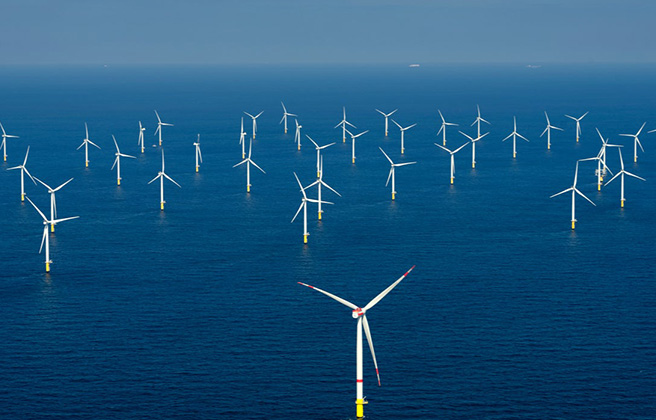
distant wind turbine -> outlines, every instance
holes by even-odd
[[[456,149],[452,151],[449,149],[437,143],[434,143],[436,146],[446,151],[450,154],[450,184],[454,184],[455,172],[455,164],[454,155],[459,151],[469,144],[469,142],[467,142]]]
[[[611,182],[616,178],[621,175],[621,206],[623,209],[625,200],[624,191],[624,174],[644,181],[647,181],[643,178],[628,172],[624,170],[624,165],[621,151],[618,147],[618,151],[620,159],[621,166],[621,170],[610,179],[605,185],[607,185]]]
[[[476,138],[473,138],[461,131],[459,131],[462,135],[469,139],[472,144],[472,168],[475,168],[476,160],[475,161],[476,155],[476,143],[489,134],[489,132],[482,135],[480,135]]]
[[[159,146],[163,145],[162,144],[162,126],[174,126],[173,124],[169,123],[165,123],[161,120],[159,115],[157,111],[155,110],[156,115],[158,120],[158,126],[154,134],[155,135],[159,135]]]
[[[253,165],[263,173],[266,173],[263,169],[258,166],[251,158],[252,148],[252,141],[251,139],[249,146],[249,150],[248,157],[233,166],[234,167],[236,167],[245,163],[246,163],[247,177],[246,184],[247,188],[247,192],[250,193],[250,186],[251,188],[250,179],[250,167],[251,163]]]
[[[139,121],[139,130],[138,145],[140,145],[141,151],[142,155],[143,154],[145,149],[145,146],[144,141],[145,143],[144,137],[145,127],[143,127],[141,121]]]
[[[550,150],[551,142],[550,137],[551,129],[560,130],[558,131],[563,131],[563,129],[555,126],[551,125],[547,112],[545,110],[545,115],[547,123],[547,125],[545,129],[540,136],[541,138],[546,132],[547,136],[547,149]]]
[[[395,164],[391,159],[384,151],[383,149],[379,147],[381,151],[387,159],[390,162],[391,166],[385,186],[389,184],[391,178],[392,184],[391,182],[392,193],[392,200],[395,200],[395,196],[397,193],[395,189],[395,168],[412,164],[416,164],[418,162],[408,162]]]
[[[518,137],[526,141],[527,142],[529,142],[529,140],[517,132],[516,116],[513,116],[514,126],[513,132],[501,141],[505,141],[512,137],[513,141],[513,158],[516,158],[516,138]]]
[[[352,162],[354,165],[356,157],[355,154],[355,150],[356,138],[357,138],[367,133],[368,133],[369,129],[356,135],[347,130],[345,131],[351,136],[352,144]]]
[[[401,154],[404,154],[404,149],[405,151],[404,144],[404,132],[409,129],[412,128],[417,125],[416,123],[406,127],[403,127],[394,120],[392,118],[393,123],[400,129],[401,137]]]
[[[443,144],[445,147],[446,143],[446,127],[449,126],[458,126],[458,124],[446,122],[440,110],[438,110],[438,112],[442,121],[442,124],[437,134],[439,136],[440,133],[442,133],[443,140]]]
[[[199,171],[199,167],[202,162],[202,155],[200,147],[200,134],[198,134],[197,137],[197,141],[192,144],[195,146],[195,161],[196,165],[195,166],[197,174]]]
[[[577,160],[573,184],[571,187],[553,195],[549,198],[552,198],[565,193],[571,191],[571,228],[575,229],[576,218],[575,215],[575,198],[576,194],[578,194],[589,202],[593,205],[596,206],[592,201],[581,192],[577,188],[577,182],[579,162]],[[585,160],[592,160],[590,159],[582,159]]]
[[[156,180],[160,178],[160,208],[163,212],[165,203],[164,196],[164,178],[168,179],[181,189],[181,187],[178,183],[165,173],[164,151],[162,148],[162,168],[156,177],[151,180],[148,184],[150,184]]]
[[[301,132],[302,124],[301,126],[295,118],[296,129],[295,134],[295,138],[294,142],[297,143],[298,150],[300,151],[301,149]]]
[[[345,107],[343,107],[343,119],[333,128],[337,128],[341,126],[343,129],[343,143],[345,143],[346,139],[346,134],[348,130],[346,129],[346,125],[348,125],[352,127],[353,128],[358,128],[346,120],[346,114]]]
[[[576,142],[579,142],[579,138],[581,134],[580,122],[589,112],[590,111],[586,111],[581,117],[577,118],[574,117],[569,115],[565,115],[566,117],[576,121]]]
[[[47,188],[50,195],[50,220],[54,221],[57,216],[56,200],[55,193],[73,180],[73,178],[71,178],[67,181],[55,188],[51,187],[39,179],[40,178],[33,178]],[[54,229],[56,222],[51,222],[50,224],[52,233]]]
[[[341,197],[341,194],[339,193],[323,181],[323,157],[322,155],[321,160],[319,173],[319,177],[316,181],[304,188],[306,190],[316,185],[318,190],[318,220],[322,220],[322,212],[323,214],[322,205],[322,186],[324,186],[336,194]]]
[[[257,126],[257,118],[259,118],[262,114],[265,111],[262,111],[258,114],[254,116],[253,115],[249,113],[244,111],[245,114],[252,118],[252,139],[254,140],[256,136]]]
[[[124,154],[121,153],[118,145],[114,136],[113,134],[112,137],[115,144],[116,150],[115,157],[116,155],[116,157],[113,164],[111,168],[112,171],[116,165],[117,171],[117,185],[120,186],[121,184],[120,162],[120,158],[123,157],[136,159],[136,157],[130,155]]]
[[[391,115],[392,115],[399,110],[397,109],[393,110],[392,112],[388,113],[387,114],[382,111],[378,109],[374,109],[382,115],[384,116],[385,122],[385,137],[389,136],[388,135],[388,120]]]
[[[28,157],[30,146],[28,146],[27,149],[23,164],[21,165],[9,168],[6,170],[13,170],[20,169],[21,171],[21,201],[23,202],[25,197],[24,182],[24,173],[25,175],[26,173],[36,186],[36,183],[34,179],[27,169],[26,164]]]
[[[603,179],[606,174],[606,170],[612,174],[612,172],[606,164],[606,147],[622,147],[619,145],[609,144],[609,139],[604,139],[604,138],[597,127],[596,130],[602,143],[602,147],[600,149],[596,158],[590,158],[597,161],[597,169],[595,172],[597,179],[598,191],[600,191],[603,183]]]
[[[241,145],[242,153],[242,159],[246,158],[245,157],[245,138],[247,134],[244,130],[243,117],[241,117],[241,122],[240,137],[239,144]]]
[[[88,167],[89,162],[88,153],[88,145],[90,144],[94,146],[99,149],[101,148],[90,140],[89,139],[87,123],[85,121],[85,131],[86,135],[82,143],[76,150],[78,150],[82,147],[84,146],[85,150],[85,167]]]
[[[491,125],[489,122],[481,117],[480,107],[477,104],[477,117],[471,125],[471,126],[476,125],[477,125],[477,138],[482,138],[481,136],[480,123],[483,122],[489,124],[487,125]]]
[[[307,244],[307,238],[309,235],[307,228],[307,202],[319,203],[319,200],[316,200],[308,198],[305,192],[305,186],[304,188],[295,172],[294,175],[300,188],[300,192],[302,193],[302,197],[301,204],[295,214],[290,223],[293,223],[296,218],[302,209],[303,211],[303,232],[304,244]],[[332,204],[334,203],[328,202],[321,202],[324,204]]]
[[[310,136],[306,134],[306,136],[315,146],[315,147],[317,154],[317,178],[321,178],[321,167],[320,163],[321,157],[321,150],[322,150],[335,144],[335,142],[321,146],[318,145]]]
[[[11,135],[6,134],[5,130],[2,124],[0,122],[0,128],[2,131],[2,143],[0,146],[3,150],[4,161],[6,162],[7,160],[7,144],[6,139],[11,138],[19,138],[19,136]]]
[[[281,104],[283,108],[283,116],[279,124],[284,122],[284,132],[286,135],[288,131],[287,124],[287,117],[290,116],[297,117],[297,115],[296,114],[288,113],[286,108],[283,102],[281,100]]]
[[[634,162],[637,162],[637,147],[639,146],[640,148],[643,152],[644,154],[644,150],[641,143],[640,142],[638,137],[644,128],[646,124],[646,121],[641,127],[636,134],[620,134],[620,136],[631,137],[635,138],[634,139]]]

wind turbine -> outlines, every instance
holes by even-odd
[[[294,142],[297,143],[299,152],[301,149],[301,132],[302,124],[301,126],[295,118],[296,129]]]
[[[160,208],[163,212],[165,203],[164,196],[164,178],[168,179],[180,188],[182,187],[174,180],[165,173],[164,151],[162,148],[162,168],[156,177],[151,180],[148,184],[150,184],[159,178],[160,180]]]
[[[480,135],[476,138],[473,138],[461,131],[459,131],[462,135],[468,138],[472,144],[472,168],[475,168],[476,161],[475,158],[475,147],[476,142],[480,140],[489,134],[489,132],[482,135],[478,134]]]
[[[646,182],[646,180],[643,178],[628,172],[624,170],[624,165],[621,151],[618,147],[618,151],[620,159],[621,166],[621,170],[610,179],[605,185],[607,185],[620,175],[621,175],[621,206],[623,209],[625,200],[624,195],[624,175],[628,175]]]
[[[345,107],[343,107],[343,119],[333,128],[337,128],[341,126],[342,126],[343,130],[343,143],[345,143],[346,139],[346,134],[348,130],[346,129],[346,125],[348,125],[352,127],[353,128],[358,128],[346,120],[346,114]]]
[[[11,170],[20,169],[21,171],[21,200],[23,203],[25,195],[24,188],[24,174],[26,173],[29,177],[34,183],[36,186],[36,183],[34,179],[27,169],[26,164],[28,157],[30,146],[28,146],[27,149],[23,164],[15,167],[8,168],[7,170]]]
[[[236,167],[242,164],[246,163],[247,173],[247,192],[250,193],[250,186],[251,188],[250,179],[250,167],[251,163],[253,165],[262,172],[266,173],[263,169],[258,166],[255,162],[251,160],[252,146],[252,141],[251,139],[249,146],[249,150],[248,157],[243,160],[237,164],[232,167]]]
[[[392,185],[391,183],[392,191],[392,200],[395,200],[396,191],[395,188],[395,168],[397,167],[409,165],[418,163],[416,162],[408,162],[395,164],[391,159],[384,151],[383,149],[379,147],[381,151],[385,156],[391,165],[390,171],[388,175],[387,181],[385,185],[386,186],[388,185],[391,177]]]
[[[245,157],[245,137],[247,133],[244,131],[243,126],[244,126],[243,121],[243,117],[241,117],[241,121],[240,138],[239,142],[241,146],[242,150],[242,159],[246,158]]]
[[[195,166],[197,174],[199,171],[199,167],[202,162],[202,156],[200,146],[200,134],[198,134],[197,141],[193,143],[195,147],[195,159],[196,164]]]
[[[631,134],[620,134],[620,136],[631,137],[635,138],[634,139],[634,162],[637,162],[637,147],[640,146],[640,148],[643,152],[644,154],[644,150],[640,142],[638,137],[644,128],[646,124],[646,122],[645,122],[638,131],[635,135]]]
[[[117,152],[115,154],[116,158],[110,170],[114,170],[113,169],[115,165],[117,168],[117,184],[119,187],[121,182],[120,167],[120,157],[123,157],[136,159],[136,157],[130,155],[124,154],[121,153],[115,138],[113,134],[112,136],[113,140],[114,141]]]
[[[264,111],[262,111],[258,114],[255,116],[249,113],[244,111],[245,114],[252,118],[252,139],[255,139],[256,135],[257,127],[257,123],[256,121],[259,116],[261,116]]]
[[[387,114],[378,109],[374,109],[382,115],[384,116],[385,120],[385,137],[389,136],[388,135],[388,120],[391,115],[392,115],[399,110],[397,109]]]
[[[551,125],[547,112],[545,110],[545,116],[547,121],[547,125],[545,129],[540,136],[541,138],[546,132],[547,136],[547,149],[550,150],[551,143],[550,138],[551,129],[554,129],[562,131],[564,129]]]
[[[569,115],[564,115],[567,117],[575,121],[576,121],[576,142],[579,142],[579,138],[581,133],[580,122],[589,112],[590,111],[586,111],[581,117],[577,118],[574,117]]]
[[[415,268],[414,264],[409,270],[393,283],[374,298],[365,306],[361,308],[350,302],[337,296],[323,290],[307,284],[299,282],[298,283],[321,293],[352,309],[352,317],[357,319],[356,342],[356,417],[360,419],[364,417],[363,405],[368,403],[364,400],[363,389],[363,345],[362,334],[363,328],[368,342],[375,368],[379,386],[380,386],[380,378],[370,330],[366,315],[366,312],[371,309],[393,289]]]
[[[476,124],[477,126],[477,137],[481,139],[480,123],[483,122],[488,123],[486,124],[491,125],[489,122],[481,117],[480,108],[477,104],[477,117],[471,125],[472,126]]]
[[[303,196],[301,204],[298,209],[296,213],[292,219],[290,223],[293,223],[296,218],[303,208],[303,228],[304,232],[303,234],[304,240],[304,244],[307,244],[307,238],[309,235],[307,228],[307,202],[321,203],[317,200],[311,199],[306,197],[305,189],[302,185],[298,177],[294,171],[294,175],[300,188],[300,190]],[[332,204],[334,203],[322,201],[323,204]]]
[[[411,125],[407,127],[403,127],[394,120],[392,118],[393,123],[400,129],[401,137],[401,154],[404,154],[404,132],[409,129],[417,125],[416,123]]]
[[[571,187],[549,197],[551,198],[555,197],[559,195],[570,191],[572,192],[571,197],[571,228],[575,229],[576,218],[575,215],[575,197],[577,193],[584,198],[593,205],[596,206],[592,201],[576,188],[577,182],[579,162],[581,161],[594,159],[593,157],[588,159],[582,159],[576,162],[576,166],[574,179],[572,187]]]
[[[161,121],[160,117],[157,111],[155,110],[156,115],[158,120],[158,126],[154,134],[155,135],[159,135],[159,146],[163,145],[162,144],[162,126],[173,126],[173,124],[169,123],[165,123]]]
[[[345,131],[351,136],[352,142],[352,162],[354,165],[356,157],[355,156],[355,143],[356,143],[355,139],[367,133],[370,130],[367,130],[356,135],[355,135],[348,130]]]
[[[602,146],[596,158],[591,158],[597,161],[597,168],[596,173],[597,179],[598,191],[600,191],[606,171],[610,172],[612,175],[612,172],[606,164],[606,148],[609,147],[621,147],[621,146],[608,143],[609,139],[604,139],[597,127],[596,130],[602,142]]]
[[[452,151],[449,149],[437,143],[434,143],[436,146],[450,153],[450,183],[452,184],[454,183],[455,173],[455,164],[454,155],[459,151],[469,144],[469,142],[466,142],[466,143],[462,145],[456,149]]]
[[[139,121],[139,130],[138,145],[140,145],[141,149],[141,153],[143,154],[145,149],[144,140],[144,135],[145,127],[143,127],[141,121]]]
[[[336,194],[341,197],[341,194],[340,194],[326,183],[323,180],[323,157],[321,157],[321,161],[319,173],[319,177],[316,181],[304,188],[304,189],[308,189],[317,184],[318,190],[318,220],[321,220],[323,211],[321,206],[322,202],[322,186],[324,186]]]
[[[5,163],[7,159],[7,144],[6,139],[9,138],[19,138],[19,136],[11,135],[6,134],[5,130],[2,124],[0,122],[0,127],[2,130],[2,143],[0,146],[3,150],[4,158]]]
[[[45,216],[29,198],[27,197],[28,200],[41,216],[43,219],[43,223],[44,227],[41,244],[40,248],[39,253],[41,253],[45,242],[45,263],[46,273],[50,272],[50,265],[52,262],[50,259],[50,249],[48,229],[48,225],[54,226],[54,224],[74,219],[79,218],[79,216],[70,217],[66,218],[48,220]]]
[[[440,110],[438,110],[438,112],[442,121],[442,124],[437,134],[439,136],[440,133],[442,133],[443,141],[443,145],[446,145],[446,127],[449,126],[458,126],[458,124],[446,122]]]
[[[78,150],[82,147],[84,146],[85,148],[85,167],[88,167],[89,162],[88,155],[88,145],[90,144],[94,146],[99,149],[101,148],[98,146],[90,140],[89,139],[87,123],[85,121],[85,129],[86,135],[82,143],[76,150]]]
[[[35,177],[33,178],[47,188],[50,195],[50,220],[54,221],[57,216],[56,202],[55,193],[67,184],[73,180],[73,178],[71,178],[67,181],[55,188],[51,187],[39,179]],[[51,222],[51,230],[53,233],[56,222]]]
[[[513,116],[514,126],[513,132],[501,141],[505,141],[511,137],[513,138],[513,159],[516,158],[516,137],[519,137],[524,140],[528,142],[529,142],[529,140],[523,136],[521,134],[517,133],[516,118],[517,117]]]
[[[288,130],[287,125],[287,117],[290,116],[297,117],[297,115],[295,114],[288,113],[285,106],[283,102],[281,100],[281,104],[283,108],[283,116],[279,124],[284,122],[284,132],[286,135]]]
[[[335,144],[335,142],[321,146],[320,146],[308,135],[305,136],[315,145],[315,147],[317,154],[317,178],[321,178],[321,167],[320,163],[321,155],[320,157],[321,150],[331,146]]]

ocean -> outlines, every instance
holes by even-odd
[[[291,419],[355,419],[355,322],[348,308],[296,282],[308,283],[363,306],[415,264],[413,272],[368,313],[382,385],[378,387],[369,349],[364,345],[365,416],[372,419],[656,419],[656,306],[655,277],[656,141],[654,113],[656,93],[655,66],[583,64],[528,68],[521,65],[324,66],[168,67],[0,67],[0,120],[8,134],[8,159],[0,167],[0,214],[3,224],[0,246],[0,386],[0,417],[8,419]],[[58,217],[81,216],[60,224],[50,236],[52,267],[48,275],[39,248],[44,225],[29,202],[20,203],[20,172],[3,170],[21,164],[29,144],[28,171],[53,187],[75,178],[57,193]],[[581,162],[577,186],[596,206],[576,197],[576,230],[570,229],[570,194],[548,197],[571,186],[577,159],[596,156],[602,143],[594,128],[622,148],[626,170],[647,180],[625,179],[626,206],[621,209],[619,179],[597,191],[594,162]],[[323,190],[324,214],[318,222],[316,204],[308,205],[308,244],[304,246],[302,215],[290,223],[302,199],[293,172],[305,186],[316,179],[316,153],[306,134],[320,144],[337,143],[324,150],[324,180],[343,196]],[[434,145],[441,122],[438,111],[459,127],[448,127],[446,146],[452,149],[466,142],[457,130],[475,135],[476,104],[489,124],[481,128],[491,133],[477,143],[476,169],[471,169],[471,145],[455,154],[455,184],[449,185],[449,155]],[[251,167],[251,193],[246,193],[246,174],[239,139],[241,117],[250,140],[252,120],[242,112],[262,113],[251,157],[267,174]],[[162,128],[167,172],[182,188],[165,181],[166,210],[160,212],[159,181],[148,184],[161,168],[161,150],[155,146],[156,110],[172,127]],[[342,106],[357,129],[356,162],[352,165],[350,140],[342,142]],[[48,215],[49,198],[46,189],[26,179],[26,194]],[[301,151],[294,144],[294,118],[283,134],[281,100],[303,127]],[[396,169],[396,200],[385,183],[390,167],[379,146],[396,162],[418,162]],[[378,108],[403,125],[418,124],[405,132],[405,154],[401,155],[399,130],[391,121],[388,137]],[[121,160],[122,183],[116,186],[113,134],[123,152],[137,158]],[[618,134],[635,133],[646,120],[637,163],[633,162],[633,140]],[[517,117],[517,131],[531,142],[518,141],[514,160],[511,141],[501,142],[513,129],[513,116]],[[80,149],[86,121],[90,139],[102,149],[89,148],[89,169]],[[544,110],[562,131],[553,131],[551,151],[546,146]],[[586,113],[579,143],[575,139],[575,123],[564,116]],[[193,144],[199,135],[204,160],[196,174]],[[144,155],[137,146],[139,120],[146,127]],[[619,171],[617,148],[608,150],[608,167]]]

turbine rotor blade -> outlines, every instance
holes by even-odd
[[[352,303],[335,295],[318,288],[301,282],[298,282],[298,284],[305,286],[324,294],[325,295],[333,299],[354,310],[358,309],[358,307]]]
[[[373,307],[382,299],[393,289],[415,268],[414,264],[409,270],[387,288],[384,290],[377,296],[373,299],[363,308],[362,308],[365,312]]]
[[[369,326],[366,315],[363,315],[363,325],[365,334],[369,345],[373,360],[377,376],[378,381],[378,385],[381,386],[379,372],[375,355],[374,347]]]

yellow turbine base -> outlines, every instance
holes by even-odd
[[[598,187],[598,191],[602,190],[601,189],[601,185],[599,182]]]
[[[548,145],[548,150],[550,150],[550,145]]]
[[[299,142],[297,150],[300,151],[301,150],[301,146]]]
[[[159,142],[159,146],[163,145],[162,144],[160,140]]]
[[[577,144],[579,141],[579,137],[577,137],[576,140]]]
[[[88,163],[90,162],[86,161],[85,162],[85,167],[89,168],[88,167]]]
[[[196,166],[196,171],[198,174],[199,170],[199,166]]]
[[[454,182],[454,178],[450,178],[450,183],[452,186]]]
[[[305,234],[303,236],[304,239],[303,240],[304,244],[307,244],[307,236],[309,235]]]
[[[386,130],[385,135],[386,138],[388,136],[388,132]]]
[[[54,224],[51,224],[51,232],[54,232]]]
[[[50,262],[46,262],[45,264],[46,268],[46,272],[49,273],[50,271]]]
[[[247,185],[247,192],[250,193],[250,185]]]
[[[516,157],[516,153],[514,151],[513,153],[513,159],[517,158]]]
[[[472,168],[475,168],[475,162],[472,162]]]
[[[142,146],[141,151],[142,155],[144,153],[144,149]]]
[[[320,172],[317,172],[317,178],[320,178]]]
[[[284,133],[287,134],[287,129],[286,130],[285,128]]]
[[[396,194],[394,191],[392,194],[392,200],[395,200],[395,196]]]
[[[245,153],[242,153],[242,159],[246,158],[245,157]]]
[[[8,156],[4,155],[4,160],[6,163],[6,157]]]
[[[117,185],[120,186],[121,182],[121,180],[119,179],[117,179]]]
[[[401,154],[404,154],[404,149],[401,149]]]
[[[21,196],[21,200],[23,203],[24,199],[24,195],[22,192]]]
[[[164,202],[161,202],[160,204],[160,208],[163,212],[164,208]]]
[[[634,157],[634,163],[638,162],[637,161],[637,157]]]
[[[343,143],[345,143],[346,139],[347,138],[343,138]]]
[[[364,407],[363,409],[364,404],[367,404],[367,402],[362,399],[357,399],[356,402],[356,417],[359,418],[364,418]]]
[[[352,158],[352,162],[354,165],[355,161],[355,158]]]
[[[575,221],[572,221],[571,224],[571,229],[574,230],[575,228]]]
[[[322,212],[318,212],[318,220],[321,220],[322,218]]]
[[[621,206],[623,209],[624,205],[624,201],[626,200],[621,200]]]

